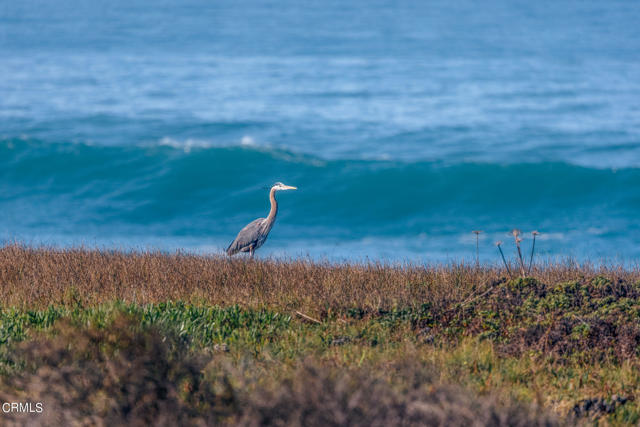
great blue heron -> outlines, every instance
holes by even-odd
[[[259,218],[251,222],[240,231],[234,241],[229,246],[226,251],[229,256],[233,256],[239,252],[249,252],[250,256],[253,257],[255,250],[262,246],[266,240],[269,233],[275,221],[278,209],[278,204],[275,195],[276,191],[283,190],[296,190],[298,187],[289,186],[277,181],[271,188],[269,195],[271,205],[269,215],[265,218]]]

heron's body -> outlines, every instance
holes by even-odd
[[[230,257],[240,252],[249,252],[252,257],[256,249],[260,248],[265,242],[274,224],[278,210],[278,204],[275,195],[276,191],[281,190],[287,190],[296,189],[296,187],[287,186],[281,183],[276,183],[271,189],[269,195],[271,207],[267,218],[258,218],[247,225],[240,231],[235,239],[229,246],[226,251]]]

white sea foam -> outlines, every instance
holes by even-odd
[[[210,148],[216,146],[213,142],[206,140],[189,138],[184,140],[179,140],[169,137],[162,137],[158,142],[158,146],[168,146],[174,148],[183,150],[185,153],[189,153],[193,148]]]
[[[250,136],[246,135],[241,138],[240,144],[244,146],[255,146],[256,144],[255,140]]]
[[[270,148],[269,144],[258,144],[251,136],[245,135],[238,141],[222,142],[218,142],[206,139],[191,138],[183,139],[178,139],[166,136],[157,141],[157,145],[162,146],[166,146],[182,150],[187,153],[194,149],[222,148],[231,147],[249,147]]]
[[[552,232],[548,233],[542,232],[537,236],[537,240],[548,241],[553,241],[551,240],[559,241],[563,240],[566,238],[566,234],[562,232]]]

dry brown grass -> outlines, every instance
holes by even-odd
[[[35,309],[54,304],[80,303],[90,305],[116,300],[140,303],[148,303],[172,300],[189,300],[225,306],[235,304],[247,307],[268,306],[283,310],[299,310],[318,316],[326,316],[329,312],[338,313],[356,307],[371,312],[399,307],[413,307],[427,302],[440,309],[472,299],[508,277],[504,269],[471,265],[432,266],[368,264],[364,265],[318,263],[306,260],[281,261],[199,256],[180,253],[170,254],[155,252],[148,253],[77,249],[30,248],[18,245],[0,247],[0,304]],[[614,281],[639,282],[640,271],[613,267],[578,266],[567,263],[534,267],[531,276],[544,283],[557,283],[569,280],[588,280],[597,276],[604,276]]]

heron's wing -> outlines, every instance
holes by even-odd
[[[258,218],[247,225],[240,231],[234,241],[229,246],[226,251],[230,256],[242,251],[247,252],[252,245],[255,246],[262,234],[262,224],[265,219],[263,218]]]

